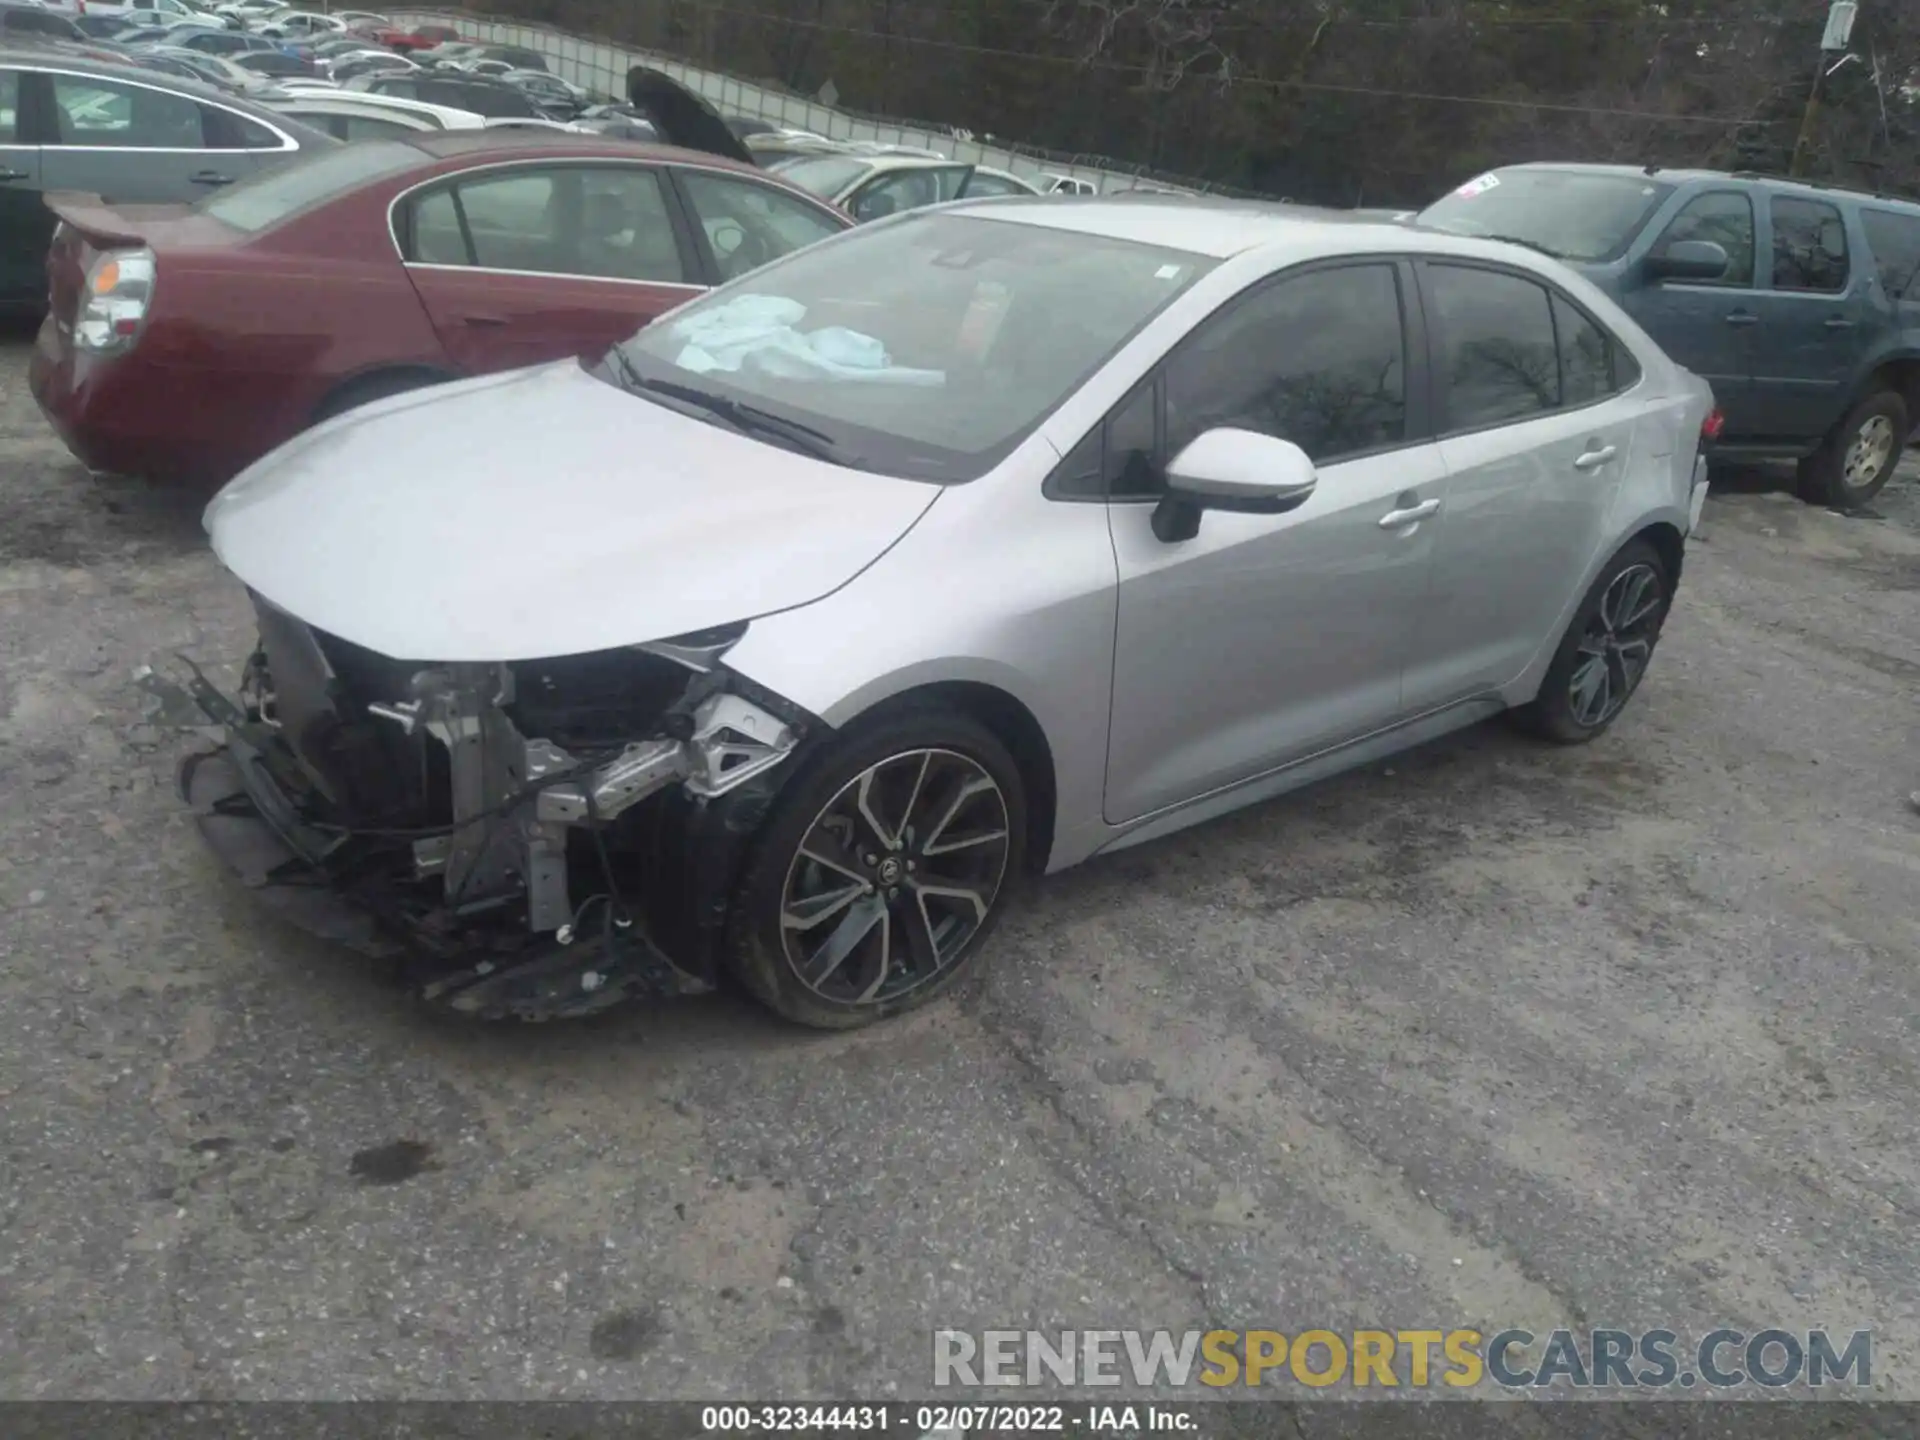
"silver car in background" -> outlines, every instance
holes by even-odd
[[[592,365],[568,361],[393,397],[315,427],[232,482],[205,517],[218,556],[253,593],[262,638],[234,699],[196,675],[192,693],[227,741],[182,771],[212,847],[311,929],[397,957],[415,988],[467,1014],[549,1017],[729,974],[783,1015],[816,1027],[854,1026],[924,1002],[964,973],[1020,878],[1133,846],[1510,709],[1554,742],[1585,742],[1608,728],[1641,681],[1669,610],[1705,490],[1699,450],[1713,398],[1596,289],[1550,259],[1517,247],[1278,207],[1139,198],[969,202],[901,215],[817,244],[686,304]]]

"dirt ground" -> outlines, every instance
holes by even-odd
[[[0,1192],[0,1397],[882,1397],[927,1391],[933,1327],[1386,1327],[1873,1328],[1876,1392],[1920,1399],[1919,821],[1904,800],[1920,783],[1920,478],[1904,478],[1865,519],[1805,508],[1758,475],[1713,498],[1653,673],[1620,726],[1589,749],[1546,750],[1493,726],[1044,883],[1008,919],[984,973],[953,999],[886,1027],[836,1038],[793,1032],[734,999],[703,997],[574,1026],[491,1028],[429,1020],[377,986],[360,963],[276,926],[206,858],[171,788],[178,738],[147,723],[131,670],[179,651],[225,667],[249,644],[243,596],[206,553],[193,503],[83,475],[37,417],[17,339],[0,356]]]

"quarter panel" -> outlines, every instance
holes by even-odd
[[[1104,506],[1055,504],[1041,497],[1041,484],[1059,456],[1037,437],[986,478],[945,491],[922,522],[850,585],[808,606],[755,620],[745,638],[727,654],[727,665],[842,729],[882,702],[926,685],[962,680],[993,685],[1027,706],[1044,731],[1055,762],[1056,817],[1049,869],[1060,869],[1089,853],[1105,836],[1100,814],[1110,699],[1115,618],[1116,567]]]

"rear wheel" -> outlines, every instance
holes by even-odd
[[[1844,510],[1863,506],[1883,488],[1892,475],[1911,432],[1912,422],[1904,399],[1893,391],[1878,391],[1859,402],[1823,441],[1819,450],[1798,464],[1798,491],[1805,501]]]
[[[1515,718],[1533,733],[1562,744],[1581,744],[1598,736],[1616,720],[1645,675],[1671,603],[1671,581],[1658,552],[1638,539],[1625,546],[1602,570],[1573,618],[1534,701],[1515,712]]]
[[[1019,770],[993,732],[959,712],[933,708],[905,712],[851,733],[817,757],[781,793],[734,898],[728,933],[729,968],[752,994],[789,1020],[817,1028],[852,1029],[919,1006],[950,988],[975,961],[1024,862],[1026,813]]]

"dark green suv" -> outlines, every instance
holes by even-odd
[[[1712,460],[1797,459],[1801,494],[1810,501],[1848,509],[1863,504],[1884,486],[1920,421],[1920,203],[1748,174],[1592,165],[1532,164],[1481,175],[1419,213],[1413,223],[1457,233],[1511,240],[1557,256],[1605,290],[1680,364],[1709,380],[1724,421]]]

